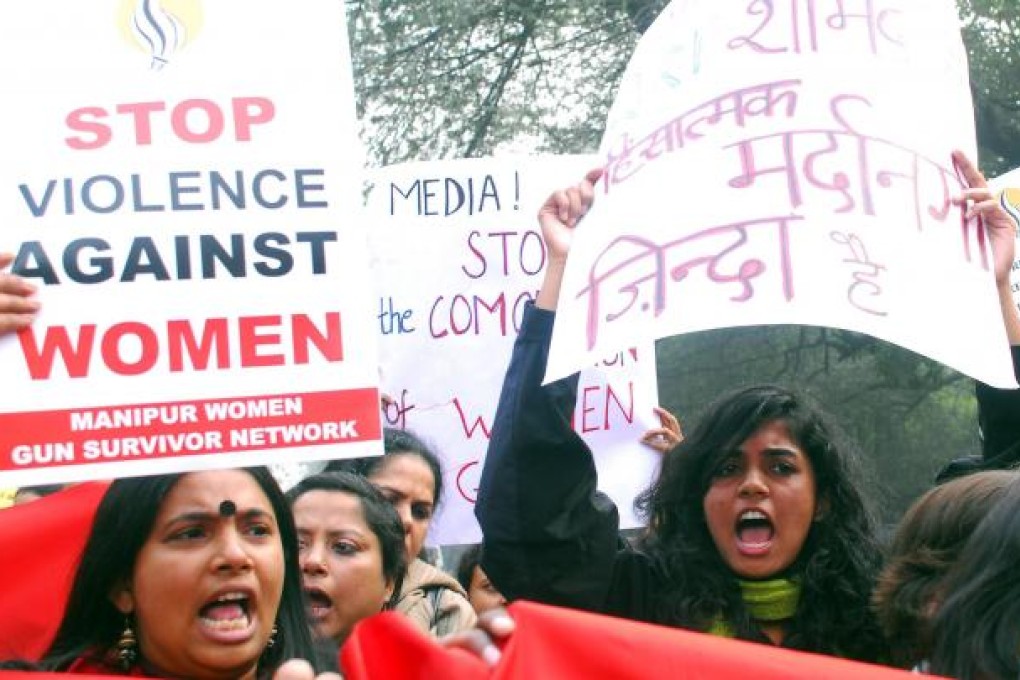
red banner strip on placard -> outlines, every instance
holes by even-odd
[[[0,414],[0,471],[21,470],[205,454],[227,453],[342,444],[380,438],[378,390],[367,388],[350,390],[250,396],[218,399],[123,405],[94,408]]]

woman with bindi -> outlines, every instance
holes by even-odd
[[[286,500],[270,474],[262,468],[240,470],[217,470],[124,479],[113,482],[101,500],[75,576],[63,619],[54,640],[38,665],[44,670],[73,673],[214,679],[229,678],[270,678],[286,659],[313,659],[311,634],[306,621],[298,569],[296,533]]]

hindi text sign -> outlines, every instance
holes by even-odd
[[[596,201],[574,241],[561,296],[547,379],[556,378],[635,340],[719,327],[780,323],[819,325],[863,332],[919,352],[994,386],[1014,386],[1008,347],[995,294],[989,249],[980,223],[950,201],[963,186],[950,154],[957,147],[974,156],[973,122],[966,64],[953,2],[921,0],[674,0],[641,40],[619,90],[603,142],[605,173],[596,188]]]

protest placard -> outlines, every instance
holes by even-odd
[[[33,327],[0,340],[0,485],[20,485],[365,454],[379,452],[378,375],[367,249],[361,213],[361,167],[343,3],[328,0],[179,2],[42,0],[5,7],[1,73],[6,103],[0,115],[6,160],[0,171],[0,249],[16,254],[12,270],[38,287],[42,311]]]
[[[712,328],[777,323],[827,326],[862,332],[916,351],[994,386],[1016,386],[993,281],[989,247],[980,222],[951,201],[964,185],[951,153],[957,148],[975,157],[973,118],[966,63],[955,5],[951,0],[849,1],[837,0],[674,0],[642,38],[621,84],[600,152],[606,170],[597,185],[595,205],[578,230],[566,270],[546,379],[555,379],[636,340]]]
[[[377,309],[382,389],[389,399],[383,415],[388,426],[410,429],[435,446],[444,463],[447,493],[430,533],[430,542],[441,544],[469,543],[480,539],[473,506],[500,390],[525,305],[538,293],[547,256],[536,217],[540,205],[552,191],[575,182],[595,162],[589,157],[522,157],[412,163],[388,167],[374,173],[369,201],[372,224],[371,244],[381,291]],[[654,347],[649,343],[597,360],[582,373],[574,426],[596,452],[601,488],[619,504],[623,526],[638,526],[631,503],[658,467],[658,455],[638,442],[642,433],[658,423],[653,413],[656,399]]]

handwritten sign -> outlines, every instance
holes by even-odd
[[[372,299],[365,291],[367,250],[360,210],[360,166],[343,5],[325,0],[290,2],[144,2],[41,0],[7,8],[0,71],[6,95],[0,122],[7,160],[0,171],[0,248],[17,254],[12,270],[37,286],[44,310],[32,328],[0,341],[0,485],[22,485],[379,452],[377,349],[370,324]]]
[[[547,256],[536,219],[539,206],[552,191],[571,183],[595,162],[589,157],[546,157],[538,158],[483,159],[407,164],[385,168],[375,174],[369,199],[374,227],[371,240],[381,290],[377,308],[383,390],[392,400],[385,408],[384,420],[390,426],[410,429],[434,444],[444,461],[447,492],[429,540],[439,544],[476,542],[480,535],[472,510],[501,386],[525,306],[538,293]],[[603,489],[618,502],[625,526],[640,525],[632,510],[632,499],[645,487],[658,464],[657,455],[637,443],[641,434],[656,422],[652,409],[656,402],[654,348],[649,344],[599,359],[583,373],[573,425],[595,450]]]
[[[554,379],[636,340],[711,328],[775,323],[819,325],[859,331],[904,346],[996,386],[1015,386],[995,292],[988,245],[981,226],[950,201],[963,185],[950,153],[957,147],[975,155],[971,101],[955,6],[950,0],[674,0],[639,43],[611,113],[601,152],[605,168],[594,206],[575,237],[562,291],[547,379]]]

